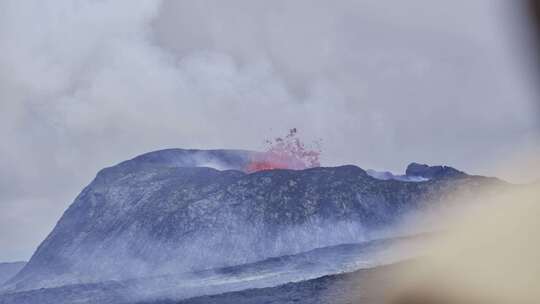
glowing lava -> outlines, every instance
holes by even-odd
[[[267,148],[265,152],[252,157],[251,161],[246,167],[245,171],[249,173],[265,170],[278,169],[289,169],[298,170],[316,167],[320,167],[320,156],[321,152],[319,148],[320,143],[316,141],[317,149],[307,148],[297,136],[297,129],[293,127],[285,137],[279,137],[272,140],[266,140]]]

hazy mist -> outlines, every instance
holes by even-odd
[[[539,151],[536,107],[519,49],[519,27],[503,0],[451,1],[414,0],[405,2],[372,0],[356,1],[150,1],[104,1],[60,0],[53,2],[8,0],[0,2],[0,207],[0,261],[27,259],[68,205],[99,169],[148,151],[172,147],[260,149],[265,138],[284,134],[289,128],[297,127],[304,139],[322,139],[323,165],[351,163],[364,167],[402,172],[408,162],[444,163],[472,173],[498,175],[516,182],[538,178],[537,171],[525,176],[519,167],[505,165]]]

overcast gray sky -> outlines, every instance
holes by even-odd
[[[209,1],[59,0],[55,1],[7,0],[0,2],[0,220],[0,261],[27,259],[81,189],[88,184],[99,169],[148,151],[172,147],[261,149],[265,138],[286,134],[286,130],[296,126],[304,139],[323,139],[323,165],[352,163],[364,167],[402,172],[410,161],[452,165],[465,171],[518,181],[536,178],[506,171],[505,164],[538,151],[537,112],[533,91],[523,68],[527,64],[516,46],[520,41],[505,0],[427,0],[257,1],[249,0]]]

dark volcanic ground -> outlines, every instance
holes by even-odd
[[[286,304],[290,303],[301,304],[351,304],[355,303],[368,304],[379,304],[385,302],[385,297],[389,294],[395,274],[402,267],[409,262],[400,263],[368,269],[364,269],[349,273],[330,275],[311,280],[281,285],[276,287],[252,289],[209,296],[198,297],[179,301],[167,300],[138,303],[139,304],[261,304],[265,303]]]
[[[338,273],[350,273],[358,269],[370,269],[382,265],[386,265],[409,259],[417,255],[431,237],[425,234],[415,236],[381,240],[360,244],[348,244],[318,249],[296,255],[278,257],[255,263],[210,270],[188,274],[181,274],[124,281],[110,281],[91,284],[79,284],[0,295],[0,304],[39,304],[79,303],[94,304],[175,303],[183,299],[193,299],[186,302],[195,301],[225,301],[224,303],[237,303],[239,297],[246,303],[280,303],[289,299],[297,299],[299,294],[305,294],[323,299],[332,293],[341,294],[353,287],[355,283],[342,278],[354,277],[357,275],[332,275]],[[349,294],[341,295],[347,299]],[[202,295],[218,295],[202,297]]]

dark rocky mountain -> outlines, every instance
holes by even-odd
[[[10,263],[0,263],[0,285],[1,285],[10,279],[14,276],[23,268],[26,263],[27,262],[12,262]]]
[[[26,266],[3,287],[3,291],[14,291],[159,275],[242,264],[332,245],[360,242],[375,238],[378,232],[391,226],[408,213],[442,203],[455,190],[474,191],[497,181],[486,178],[468,175],[448,167],[429,167],[413,164],[406,170],[409,175],[417,175],[431,179],[423,182],[374,179],[360,168],[353,166],[299,170],[269,170],[249,174],[242,171],[251,158],[261,156],[255,152],[232,150],[213,150],[207,151],[174,149],[149,153],[100,171],[92,182],[81,192],[34,254]]]

